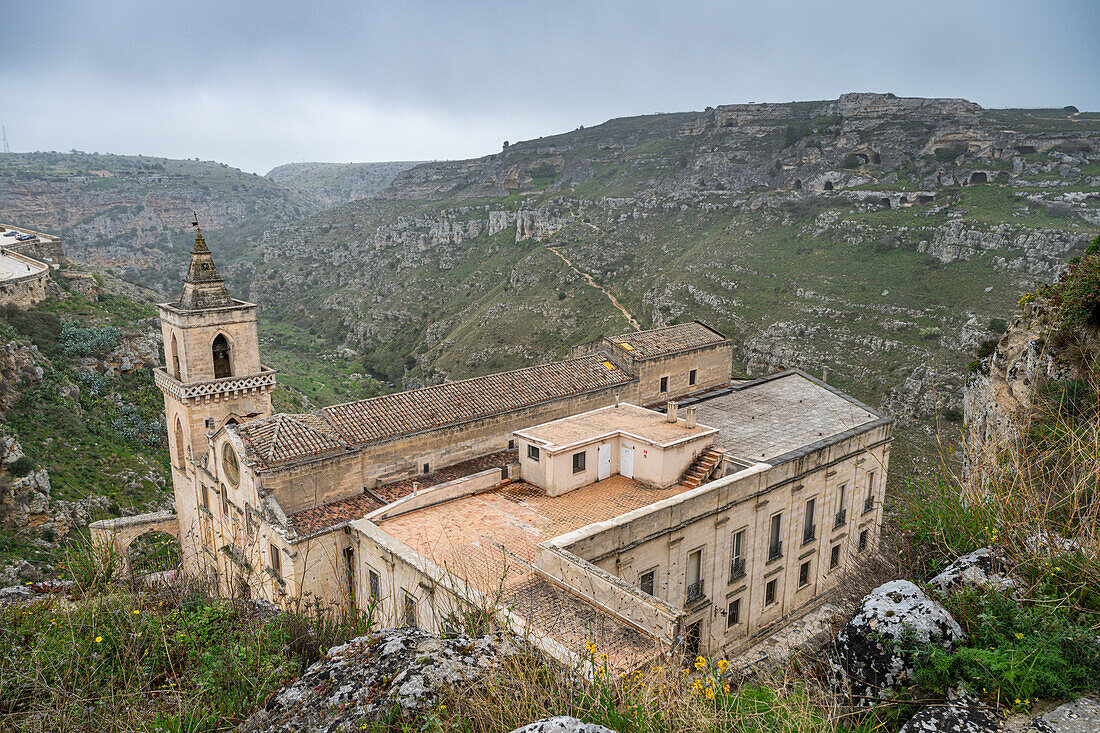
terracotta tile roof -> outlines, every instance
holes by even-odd
[[[699,322],[679,324],[646,331],[625,333],[617,336],[608,337],[608,341],[614,343],[635,359],[643,360],[701,347],[720,343],[726,340],[722,334]]]
[[[256,463],[263,469],[301,459],[347,450],[351,445],[321,416],[314,414],[278,414],[269,418],[253,421],[236,428],[237,433],[247,447],[246,459]]]
[[[452,425],[630,382],[634,377],[616,366],[603,354],[593,354],[563,361],[529,367],[517,370],[422,388],[324,408],[322,412],[348,442],[364,445],[399,436]]]
[[[344,522],[360,518],[384,505],[366,492],[349,498],[299,512],[288,517],[288,522],[295,535],[301,537]]]
[[[386,484],[376,489],[372,493],[387,502],[392,502],[412,493],[414,482],[422,488],[426,488],[484,471],[491,468],[503,468],[511,464],[518,463],[518,450],[512,449],[482,456],[425,474]]]

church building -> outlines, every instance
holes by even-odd
[[[256,305],[231,298],[199,231],[180,298],[159,306],[167,364],[154,372],[165,402],[176,512],[95,523],[92,535],[124,544],[148,526],[173,526],[182,546],[184,573],[207,578],[222,594],[247,593],[288,607],[303,600],[370,612],[378,624],[452,630],[479,613],[524,635],[555,659],[576,664],[594,643],[616,669],[631,669],[663,656],[733,653],[817,607],[878,543],[893,420],[801,371],[789,370],[752,380],[732,379],[732,342],[704,323],[692,322],[607,337],[575,349],[563,360],[336,405],[301,414],[272,414],[271,397],[277,374],[260,361]]]

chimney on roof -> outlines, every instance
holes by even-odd
[[[678,403],[674,401],[669,401],[666,406],[666,421],[670,423],[677,423]]]
[[[412,485],[412,494],[414,495],[418,494],[420,488],[420,484],[417,482],[413,482]]]
[[[696,418],[697,408],[693,407],[690,407],[685,409],[685,428],[691,429],[696,427]]]
[[[619,393],[615,393],[614,398],[614,406],[617,407],[620,405],[620,395]]]

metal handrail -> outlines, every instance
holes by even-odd
[[[839,527],[843,525],[846,521],[846,509],[842,509],[836,513],[835,518],[835,527]]]
[[[746,575],[746,560],[742,557],[735,557],[731,559],[730,570],[730,583]]]
[[[687,586],[686,598],[686,602],[690,603],[703,597],[704,580],[700,579],[700,580]]]
[[[770,546],[769,550],[769,554],[768,558],[769,562],[778,558],[782,556],[782,540],[778,540]]]

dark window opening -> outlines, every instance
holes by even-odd
[[[727,628],[730,628],[740,623],[740,599],[735,599],[728,604],[727,611]]]
[[[511,438],[508,442],[508,449],[510,450],[515,448],[515,440]]]
[[[212,349],[215,378],[224,378],[232,376],[232,369],[230,355],[230,347],[224,335],[220,334],[213,341]]]
[[[808,561],[801,564],[799,571],[799,578],[798,583],[800,588],[809,584],[810,562]]]
[[[416,598],[406,592],[404,598],[404,625],[408,627],[417,627],[417,619]]]
[[[221,508],[222,514],[228,516],[229,514],[229,506],[228,493],[226,487],[223,485],[221,488]]]
[[[697,621],[688,625],[685,632],[685,653],[689,661],[692,662],[699,656],[701,636],[701,621]]]
[[[639,576],[639,590],[650,595],[654,595],[655,585],[655,570],[651,570]]]
[[[774,604],[776,600],[777,582],[776,580],[772,580],[766,583],[764,604],[767,606]]]
[[[868,530],[864,530],[860,532],[858,543],[858,548],[860,552],[866,549],[868,542]]]
[[[697,379],[697,370],[693,369],[689,371],[689,386],[695,386]]]
[[[374,602],[378,602],[380,599],[380,575],[372,569],[368,571],[369,581],[369,587],[370,599]]]
[[[664,393],[668,391],[668,378],[669,377],[665,376],[660,378],[660,392]]]
[[[586,467],[586,452],[580,452],[572,455],[572,472],[575,474],[584,472]]]
[[[422,473],[426,474],[431,472],[430,471],[430,464],[425,462],[422,466]]]
[[[539,461],[540,455],[539,448],[533,445],[527,445],[527,457],[531,460],[535,461]]]
[[[830,570],[838,567],[840,563],[840,552],[841,548],[840,545],[834,545],[831,550],[830,561]]]
[[[281,557],[279,548],[274,545],[269,545],[269,556],[271,565],[271,569],[277,578],[282,578]]]
[[[348,589],[350,606],[354,608],[356,595],[355,576],[354,548],[344,548],[346,578]]]

